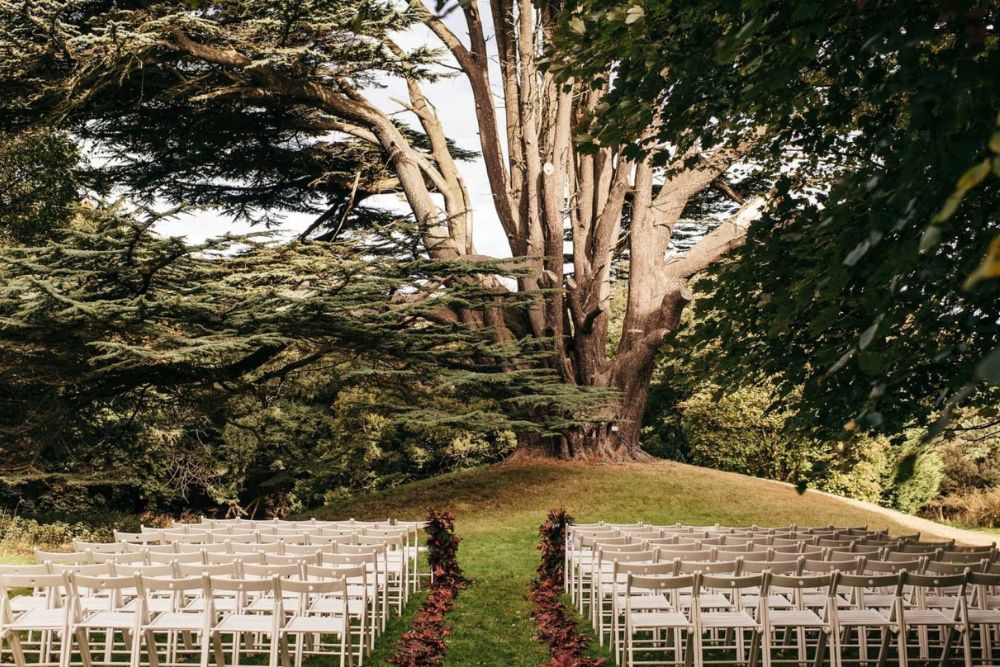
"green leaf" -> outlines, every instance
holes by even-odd
[[[1000,346],[988,354],[976,367],[976,376],[980,379],[994,385],[1000,385]]]

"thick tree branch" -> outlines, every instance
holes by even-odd
[[[688,279],[701,271],[726,254],[744,243],[746,233],[750,225],[760,217],[767,202],[764,197],[754,197],[743,205],[739,211],[679,257],[672,258],[666,261],[666,274],[673,278]]]

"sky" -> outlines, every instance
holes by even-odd
[[[421,85],[429,101],[436,109],[448,137],[463,148],[479,152],[480,144],[471,91],[464,76],[454,76]],[[473,204],[473,239],[477,252],[494,256],[510,256],[509,245],[496,216],[484,165],[481,159],[459,165]],[[249,224],[236,222],[221,213],[213,211],[199,211],[159,223],[156,230],[165,235],[182,236],[194,243],[227,233],[246,233],[253,229]],[[405,83],[400,79],[387,79],[383,81],[384,88],[367,90],[367,96],[381,108],[389,113],[402,111],[402,107],[391,99],[408,100]],[[421,25],[397,36],[398,44],[407,49],[426,44],[441,45],[429,29]],[[315,216],[290,213],[278,231],[293,236],[306,228]],[[408,210],[400,195],[383,195],[371,198],[366,202],[404,211]],[[461,12],[455,11],[444,18],[447,25],[466,43],[467,32]],[[493,57],[491,83],[499,94],[499,71]],[[483,12],[484,28],[489,39],[493,35],[489,12]],[[497,93],[498,117],[503,132],[502,98]],[[399,117],[413,123],[412,114],[406,112]]]

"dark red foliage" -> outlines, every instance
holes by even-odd
[[[589,641],[580,634],[576,618],[567,611],[561,597],[563,587],[566,529],[574,520],[564,509],[550,510],[546,522],[539,527],[540,540],[537,548],[542,552],[542,559],[537,571],[538,577],[534,583],[530,598],[534,605],[534,613],[539,639],[549,646],[551,659],[544,667],[601,667],[606,662],[600,658],[582,658]]]
[[[431,593],[422,605],[411,627],[396,644],[396,654],[388,659],[389,663],[406,667],[419,667],[429,665],[439,665],[443,663],[447,647],[443,639],[450,634],[450,627],[445,621],[445,616],[453,607],[458,591],[469,584],[457,562],[457,551],[460,540],[454,533],[454,522],[451,513],[428,510],[428,523],[426,527],[429,564],[434,575]]]
[[[468,583],[457,561],[457,551],[461,539],[454,534],[454,519],[452,514],[448,512],[440,512],[430,509],[428,513],[428,523],[426,527],[429,565],[433,573],[435,586],[444,585],[460,589],[466,587]]]
[[[540,540],[537,547],[542,553],[542,559],[537,571],[539,583],[549,581],[561,588],[564,576],[565,558],[565,538],[567,529],[573,522],[573,517],[563,509],[552,509],[548,514],[546,521],[539,528]]]

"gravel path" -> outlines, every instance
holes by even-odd
[[[975,531],[957,528],[883,507],[874,503],[843,497],[820,491],[810,489],[806,493],[823,495],[847,504],[879,514],[898,523],[921,533],[921,538],[954,539],[958,544],[977,546],[987,546],[997,542],[996,536]]]

